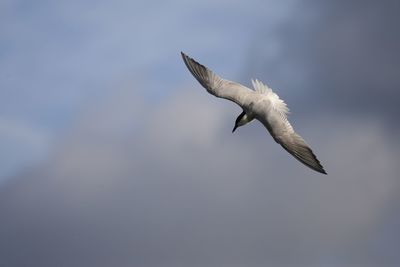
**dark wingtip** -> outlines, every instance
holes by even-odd
[[[327,173],[322,165],[311,149],[311,148],[308,147],[309,151],[313,157],[317,164],[316,168],[315,166],[312,166],[305,164],[310,167],[316,171],[322,174],[327,175]]]
[[[316,167],[311,166],[306,164],[306,165],[315,171],[322,174],[327,175],[327,173],[322,166]]]
[[[312,153],[312,154],[317,162],[318,166],[318,169],[315,169],[316,171],[322,174],[327,175],[327,173],[322,165],[313,152]]]
[[[193,73],[191,69],[190,62],[191,61],[195,61],[187,55],[185,53],[181,51],[181,55],[184,62],[187,67],[190,71],[191,72]]]
[[[180,52],[182,57],[185,62],[186,62],[189,57],[187,56],[189,55],[187,55],[182,51]]]
[[[314,154],[314,153],[311,152],[313,156],[316,161],[318,166],[316,167],[308,166],[310,167],[316,171],[322,174],[327,175],[327,173],[324,168],[321,164],[320,162]]]
[[[320,163],[319,161],[315,156],[314,154],[314,156],[318,164],[318,168],[313,168],[314,170],[322,174],[327,175],[327,173],[323,167]]]

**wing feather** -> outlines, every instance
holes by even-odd
[[[281,99],[279,97],[272,89],[265,84],[264,84],[260,81],[256,79],[257,80],[252,80],[253,88],[254,86],[255,91],[265,96],[271,102],[271,106],[275,111],[279,112],[282,116],[286,118],[289,113],[289,109],[284,101]]]
[[[325,174],[327,174],[323,167],[315,155],[312,150],[306,143],[303,138],[293,131],[282,137],[278,138],[278,143],[288,152],[292,155],[298,160],[307,166],[316,171]]]
[[[325,174],[327,173],[311,149],[306,143],[302,137],[295,132],[287,117],[289,110],[287,106],[272,89],[271,89],[257,80],[253,81],[253,85],[256,91],[264,95],[263,107],[256,117],[268,130],[276,142],[280,144],[284,149],[305,165],[318,172]]]
[[[234,102],[242,107],[243,101],[247,95],[253,93],[252,90],[240,84],[230,81],[223,79],[217,75],[209,69],[188,56],[182,52],[181,53],[182,57],[185,64],[189,70],[192,74],[203,87],[211,94],[215,96],[220,98],[224,98]]]
[[[214,96],[227,99],[236,103],[243,108],[245,100],[250,94],[260,94],[264,97],[255,102],[262,104],[257,108],[253,106],[252,112],[255,112],[254,115],[268,130],[272,136],[281,146],[298,160],[315,171],[325,174],[327,174],[309,146],[305,142],[293,129],[287,118],[289,110],[284,101],[266,85],[257,80],[252,81],[255,91],[237,83],[223,79],[203,65],[181,52],[184,63],[192,74],[207,91]]]

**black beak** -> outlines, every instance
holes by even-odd
[[[237,125],[235,125],[232,131],[233,134],[234,132],[237,128]]]
[[[232,131],[232,134],[238,127],[238,125],[240,121],[246,113],[245,112],[244,110],[237,118],[235,122],[235,125]]]

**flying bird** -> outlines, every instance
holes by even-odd
[[[245,86],[238,83],[223,79],[206,67],[185,54],[181,52],[184,63],[192,74],[203,87],[211,94],[219,98],[223,98],[232,101],[241,107],[243,111],[236,119],[232,133],[239,127],[245,125],[255,119],[261,122],[267,129],[275,141],[283,147],[288,152],[298,160],[310,168],[320,173],[327,174],[323,167],[303,138],[295,132],[287,118],[289,110],[284,101],[266,85],[257,80],[252,80],[253,90]]]

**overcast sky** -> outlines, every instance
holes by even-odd
[[[0,226],[0,266],[355,266],[396,266],[400,264],[399,203],[399,126],[397,121],[400,78],[398,1],[293,1],[165,1],[161,3],[126,1],[57,1],[1,1],[0,6]],[[276,144],[259,122],[254,122],[231,133],[235,118],[242,110],[229,102],[210,96],[187,71],[180,57],[181,49],[224,77],[250,85],[250,78],[257,78],[268,84],[285,100],[292,112],[289,118],[295,128],[311,146],[329,174],[323,176],[303,166]]]

